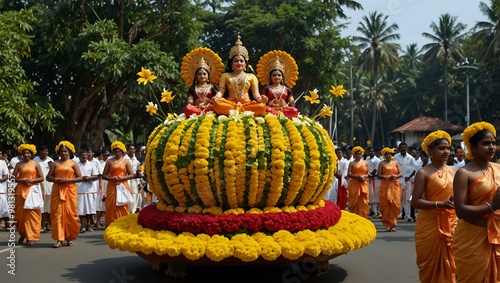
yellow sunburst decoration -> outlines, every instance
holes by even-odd
[[[294,59],[291,55],[284,51],[278,50],[274,50],[267,53],[260,58],[256,70],[259,81],[263,86],[270,85],[269,76],[270,71],[274,69],[275,63],[277,59],[283,65],[284,73],[284,82],[287,87],[292,88],[294,87],[298,78],[298,67]]]
[[[204,48],[200,47],[192,50],[184,56],[182,61],[181,72],[182,77],[188,86],[192,85],[195,77],[195,72],[202,64],[206,64],[209,68],[210,78],[210,83],[216,85],[217,85],[220,78],[224,70],[224,66],[220,57],[209,48]]]

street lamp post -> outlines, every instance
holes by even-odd
[[[469,64],[467,57],[465,60],[459,68],[464,69],[466,73],[466,123],[468,127],[470,124],[470,112],[469,93],[469,71],[472,70],[478,70],[478,68]]]

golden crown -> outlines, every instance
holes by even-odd
[[[209,66],[206,62],[203,57],[202,57],[200,61],[198,63],[196,67],[196,71],[197,70],[201,68],[204,68],[205,70],[210,71],[210,67]]]
[[[283,73],[281,74],[285,74],[285,72],[283,64],[279,61],[279,57],[277,56],[275,61],[271,64],[271,69],[270,67],[271,72],[273,70],[279,70]]]
[[[237,39],[234,46],[230,49],[229,55],[229,59],[231,59],[236,55],[242,55],[248,62],[249,58],[247,49],[242,45],[241,37],[238,33]]]

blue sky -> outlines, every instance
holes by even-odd
[[[473,27],[477,21],[485,21],[486,19],[479,9],[479,3],[483,2],[489,5],[491,0],[484,0],[480,1],[472,0],[358,0],[363,6],[364,10],[357,10],[355,11],[347,9],[344,11],[348,17],[349,27],[342,32],[342,36],[355,35],[360,35],[356,30],[362,20],[362,17],[373,11],[379,11],[389,16],[388,23],[396,23],[400,26],[398,32],[401,37],[399,43],[404,50],[409,43],[417,43],[419,48],[430,41],[422,36],[423,32],[432,33],[429,25],[433,22],[438,23],[440,15],[447,13],[453,16],[457,16],[457,20],[462,23],[467,25],[467,30]]]

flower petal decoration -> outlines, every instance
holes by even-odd
[[[310,96],[306,95],[304,95],[304,99],[305,99],[311,103],[312,104],[318,104],[320,103],[319,96],[316,90],[312,91],[309,91]]]
[[[141,67],[141,72],[138,72],[137,75],[139,76],[138,80],[137,78],[138,84],[142,83],[145,85],[148,83],[152,83],[157,77],[148,69],[143,68],[145,67]]]
[[[343,97],[343,95],[347,92],[344,88],[343,85],[336,86],[336,87],[332,85],[330,91],[331,94],[336,97]]]
[[[283,81],[287,87],[292,88],[294,87],[298,78],[298,67],[295,60],[291,55],[284,51],[278,50],[273,50],[263,55],[259,60],[257,67],[257,77],[259,81],[263,86],[271,84],[270,80],[270,73],[275,66],[276,59],[283,65],[283,69],[284,74]]]
[[[162,97],[160,101],[160,102],[164,102],[169,103],[175,98],[175,95],[172,96],[172,91],[168,91],[165,89],[164,88],[162,94],[161,92]]]
[[[323,118],[331,116],[333,113],[332,108],[331,106],[327,106],[325,105],[321,110],[319,114],[319,116],[321,116]]]
[[[467,149],[466,157],[469,161],[473,159],[473,155],[472,150],[470,144],[470,138],[480,131],[486,130],[490,132],[495,136],[496,136],[496,131],[495,127],[491,124],[487,122],[481,121],[483,122],[477,122],[469,126],[463,131],[462,136],[463,142]]]
[[[148,105],[146,105],[146,112],[148,112],[151,116],[155,115],[158,110],[158,108],[157,104],[156,104],[152,102],[148,102]]]
[[[220,77],[224,71],[224,66],[220,57],[214,52],[208,48],[204,48],[200,47],[192,50],[183,57],[181,68],[181,74],[183,79],[188,86],[192,85],[195,78],[196,69],[198,69],[202,60],[209,66],[210,81],[211,84],[217,85]]]

